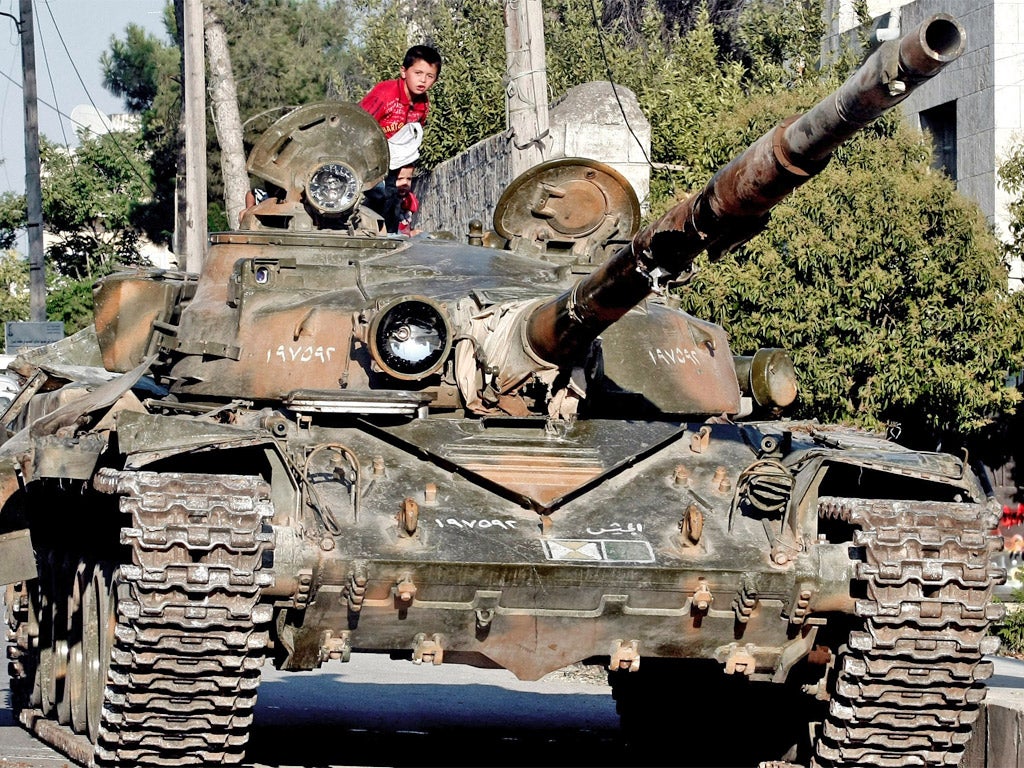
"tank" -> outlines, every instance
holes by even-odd
[[[636,197],[622,175],[596,160],[564,157],[529,170],[503,193],[490,232],[476,221],[465,235],[387,236],[380,217],[361,203],[388,169],[387,143],[373,120],[352,103],[311,104],[290,112],[257,140],[247,164],[269,195],[244,213],[237,230],[212,234],[201,272],[145,271],[111,275],[95,287],[95,327],[21,356],[14,365],[29,381],[5,412],[0,462],[0,573],[5,581],[13,707],[23,724],[82,764],[105,766],[222,765],[243,762],[262,668],[306,671],[362,653],[390,654],[397,662],[501,667],[528,681],[578,663],[606,668],[628,750],[705,765],[730,757],[732,764],[957,765],[980,711],[997,641],[987,630],[1001,614],[990,595],[1005,574],[992,563],[998,508],[986,479],[961,456],[911,450],[882,435],[785,416],[799,392],[792,359],[783,349],[731,350],[726,330],[677,308],[697,253],[722,254],[758,233],[775,204],[822,169],[835,148],[961,54],[965,32],[952,17],[940,14],[877,50],[845,84],[807,113],[782,123],[720,170],[704,189],[643,229]]]

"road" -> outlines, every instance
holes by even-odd
[[[249,750],[249,768],[341,768],[345,766],[537,766],[622,766],[618,744],[618,723],[608,686],[596,680],[588,682],[553,679],[527,683],[502,670],[483,670],[453,665],[419,666],[373,654],[354,654],[350,663],[331,662],[318,672],[282,673],[266,667],[260,690]],[[6,664],[0,672],[0,768],[73,768],[73,762],[39,743],[15,723],[10,711]]]
[[[267,668],[260,688],[247,768],[329,768],[389,766],[591,766],[598,768],[630,764],[621,751],[614,708],[608,687],[600,681],[548,679],[533,683],[521,682],[505,670],[480,670],[452,665],[420,666],[375,655],[355,654],[349,663],[332,662],[318,672],[286,674]],[[39,743],[14,723],[10,712],[6,669],[0,669],[0,768],[74,768],[73,762]],[[990,681],[990,700],[1012,708],[1024,709],[1024,662],[996,656],[994,677]]]

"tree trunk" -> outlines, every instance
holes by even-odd
[[[226,34],[222,23],[209,2],[204,2],[204,21],[209,79],[208,89],[216,134],[221,151],[221,165],[224,187],[224,203],[229,226],[237,227],[249,187],[249,181],[246,169],[242,127],[238,106],[237,91],[232,69]]]

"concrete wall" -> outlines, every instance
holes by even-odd
[[[627,88],[605,82],[593,82],[574,87],[551,106],[549,113],[549,139],[546,143],[545,160],[578,156],[606,163],[629,179],[643,207],[649,195],[650,125],[640,109],[636,96]],[[507,134],[502,133],[480,141],[461,154],[445,162],[417,182],[415,190],[420,202],[420,211],[415,226],[426,231],[448,231],[464,240],[470,219],[480,219],[485,229],[492,229],[494,211],[503,189],[512,181],[510,156],[511,146]]]
[[[978,719],[973,725],[971,739],[959,764],[959,768],[1024,768],[1024,694],[1019,673],[1019,662],[995,656],[996,674],[989,682],[989,689]]]

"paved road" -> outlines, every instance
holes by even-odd
[[[355,654],[349,663],[332,662],[316,673],[282,673],[266,667],[260,689],[250,747],[251,768],[374,766],[515,766],[572,765],[607,766],[622,765],[618,750],[617,718],[607,684],[552,679],[525,684],[505,670],[482,670],[453,665],[419,666],[373,654]],[[73,768],[73,762],[37,742],[13,722],[9,706],[8,679],[4,663],[0,678],[0,768]]]
[[[340,768],[344,766],[591,766],[595,767],[627,765],[618,742],[616,718],[608,687],[602,683],[553,680],[525,684],[504,670],[479,670],[451,665],[421,666],[376,655],[355,655],[349,664],[331,663],[319,672],[286,674],[266,669],[260,691],[251,743],[249,768]],[[9,707],[6,669],[0,669],[0,768],[74,768],[66,758],[39,744],[13,722]],[[998,656],[995,675],[990,681],[990,701],[1024,710],[1024,662]]]

